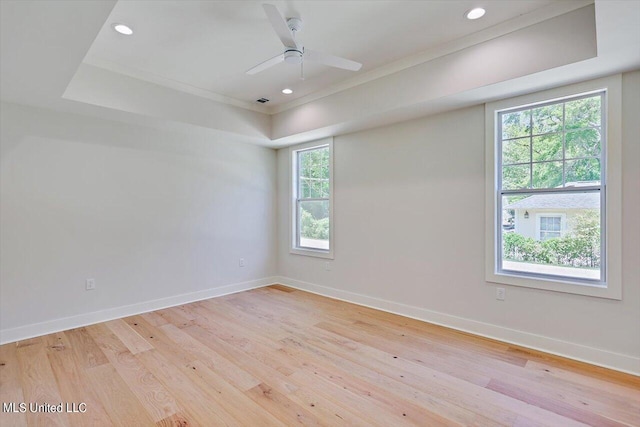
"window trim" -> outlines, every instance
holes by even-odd
[[[292,254],[309,256],[330,259],[334,259],[334,249],[335,245],[334,234],[334,180],[333,157],[333,137],[323,139],[293,146],[289,148],[289,212],[289,252]],[[305,151],[320,147],[329,146],[329,152],[329,250],[316,249],[299,246],[298,225],[298,182],[297,153],[301,151]]]
[[[613,299],[622,299],[621,262],[621,126],[622,107],[621,74],[493,102],[485,104],[485,174],[486,187],[485,210],[486,217],[485,232],[485,278],[487,282]],[[499,178],[497,163],[498,111],[513,110],[533,104],[545,104],[563,101],[562,99],[604,91],[602,128],[606,135],[602,155],[605,174],[601,181],[603,187],[601,209],[606,214],[603,220],[606,232],[603,236],[603,246],[605,253],[603,264],[603,279],[598,286],[570,280],[570,278],[523,275],[508,271],[497,270],[499,265],[497,232],[502,225],[502,218],[497,209],[499,204],[497,199]]]

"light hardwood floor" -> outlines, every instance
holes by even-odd
[[[442,425],[509,426],[603,426],[640,425],[640,378],[424,323],[422,322],[280,286],[263,288],[0,346],[1,402],[86,403],[86,413],[0,413],[0,426],[40,425],[203,426],[231,425],[247,426],[335,425],[356,426]]]

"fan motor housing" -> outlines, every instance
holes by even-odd
[[[299,64],[302,62],[303,56],[303,52],[300,50],[292,48],[285,50],[284,55],[284,60],[286,63],[293,64]]]
[[[302,29],[302,25],[303,23],[301,19],[296,17],[292,17],[287,19],[287,25],[291,31],[296,32],[300,31]]]

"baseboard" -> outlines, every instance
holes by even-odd
[[[419,307],[404,304],[351,292],[314,284],[285,277],[277,277],[278,282],[290,287],[344,301],[392,313],[465,332],[556,355],[635,375],[640,375],[640,358],[617,353],[530,333],[434,311]]]
[[[221,296],[266,286],[277,283],[277,278],[273,277],[227,285],[200,291],[172,296],[109,309],[72,316],[10,329],[0,330],[0,344],[4,344],[66,330],[138,314]]]

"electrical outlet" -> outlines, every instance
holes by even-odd
[[[96,284],[95,279],[86,279],[86,290],[95,290],[96,286]]]
[[[326,271],[330,271],[331,270],[331,266],[330,262],[325,262],[325,266],[324,267]]]
[[[239,261],[239,267],[245,267],[245,260],[244,258],[240,258]]]
[[[506,292],[505,293],[505,288],[497,288],[496,291],[496,299],[502,301],[504,301]]]

